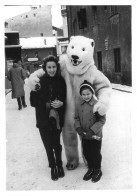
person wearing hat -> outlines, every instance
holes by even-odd
[[[80,93],[82,99],[77,103],[76,102],[75,117],[75,128],[81,139],[83,151],[83,154],[87,162],[88,170],[82,179],[86,181],[92,179],[92,182],[96,182],[99,181],[102,175],[101,166],[102,157],[101,153],[102,137],[102,128],[106,121],[106,115],[102,116],[100,116],[97,112],[93,114],[93,108],[94,106],[97,102],[97,100],[93,86],[87,80],[83,80],[85,81],[80,85],[80,89],[79,93]]]
[[[11,83],[12,89],[12,99],[17,99],[18,109],[18,110],[22,110],[22,107],[25,108],[27,107],[25,99],[25,95],[24,86],[25,82],[24,81],[26,78],[27,77],[25,71],[21,66],[21,60],[15,59],[13,62],[13,67],[8,71],[7,78]]]

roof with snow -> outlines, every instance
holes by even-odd
[[[22,49],[27,49],[42,48],[48,48],[55,47],[56,45],[56,37],[32,37],[30,38],[20,38],[20,44],[22,47]]]

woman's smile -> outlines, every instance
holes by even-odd
[[[48,75],[52,77],[54,77],[57,71],[57,66],[55,62],[51,61],[52,62],[47,62],[46,69]]]

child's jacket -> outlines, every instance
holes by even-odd
[[[90,102],[85,102],[84,100],[80,100],[76,105],[75,114],[75,128],[82,127],[85,133],[86,132],[90,130],[90,129],[94,132],[96,136],[102,137],[102,130],[104,123],[105,125],[106,119],[106,115],[102,116],[101,116],[97,113],[94,114],[93,111],[94,104],[97,102],[94,98],[93,96]]]

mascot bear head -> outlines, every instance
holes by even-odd
[[[90,66],[94,65],[94,61],[93,57],[95,44],[94,40],[92,39],[81,36],[72,36],[70,39],[70,41],[67,48],[67,54],[69,62],[69,63],[66,64],[68,72],[72,74],[80,75],[86,72],[89,67]]]

